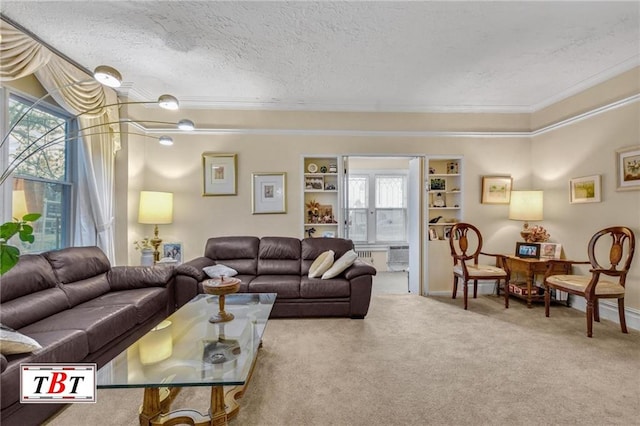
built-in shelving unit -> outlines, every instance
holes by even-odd
[[[341,158],[336,156],[305,156],[302,161],[303,173],[303,180],[302,185],[304,194],[302,207],[303,211],[303,237],[336,237],[341,236],[340,226],[341,214]],[[309,230],[315,230],[310,235]]]
[[[425,186],[428,192],[428,225],[430,230],[429,235],[429,240],[446,240],[448,237],[447,230],[454,224],[462,219],[462,157],[452,157],[450,158],[439,158],[435,159],[431,158],[428,161],[428,171],[427,180]]]

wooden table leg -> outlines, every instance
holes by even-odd
[[[527,302],[527,306],[528,308],[532,308],[532,292],[533,282],[535,279],[535,275],[533,272],[527,276],[527,299],[526,297]]]

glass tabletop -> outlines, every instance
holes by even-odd
[[[276,298],[276,293],[252,294],[232,294],[225,297],[225,312],[233,314],[235,319],[222,323],[211,323],[208,319],[219,312],[219,296],[201,294],[197,296],[97,371],[97,388],[126,388],[182,386],[243,385],[246,380],[256,356],[268,318]]]

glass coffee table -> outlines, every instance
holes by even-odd
[[[239,406],[236,400],[241,397],[250,378],[267,321],[276,298],[276,293],[232,294],[226,296],[226,310],[234,315],[234,320],[222,323],[213,323],[208,320],[219,310],[218,296],[200,294],[178,310],[100,369],[97,373],[97,388],[144,388],[143,402],[139,418],[141,425],[177,424],[210,425],[226,425],[228,419],[237,413]],[[206,415],[189,409],[170,411],[171,404],[181,387],[204,386],[211,387],[210,411]]]

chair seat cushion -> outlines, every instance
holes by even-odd
[[[556,286],[567,289],[573,290],[579,292],[584,292],[591,279],[590,275],[555,275],[548,277],[546,281],[552,286]],[[616,282],[604,279],[600,279],[596,286],[596,295],[605,295],[609,296],[616,295],[624,295],[625,291],[623,286]]]
[[[506,277],[506,272],[502,269],[496,266],[479,264],[477,265],[471,264],[467,264],[467,270],[470,277]],[[462,266],[458,264],[453,267],[453,271],[455,275],[463,276],[463,270]]]

